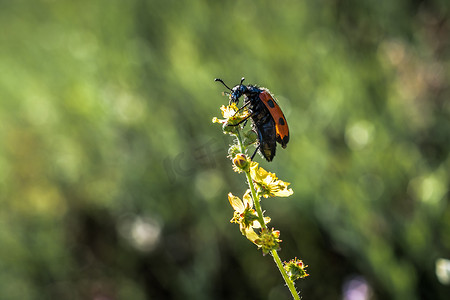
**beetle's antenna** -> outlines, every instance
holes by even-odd
[[[240,85],[242,85],[242,84],[245,79],[243,76],[241,79]]]
[[[227,86],[223,81],[222,79],[217,78],[216,77],[214,81],[216,81],[220,82],[227,88],[231,91],[233,90]]]

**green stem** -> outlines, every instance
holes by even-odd
[[[282,276],[292,295],[295,300],[300,300],[300,298],[295,288],[294,283],[289,277],[286,272],[276,250],[271,250],[271,254]]]
[[[251,191],[251,195],[253,200],[258,217],[258,220],[262,228],[267,229],[267,227],[264,221],[262,210],[259,202],[259,198],[257,198],[256,191],[254,187],[252,179],[249,171],[245,171],[247,181]],[[238,130],[236,135],[240,149],[241,153],[245,153],[245,148],[242,142],[242,140],[240,135],[240,131]]]
[[[271,254],[282,276],[292,295],[295,300],[301,300],[295,288],[294,283],[289,277],[286,272],[284,268],[280,258],[276,250],[271,250]],[[267,229],[267,227],[264,221],[263,215],[259,199],[257,196],[255,188],[249,171],[245,171],[246,176],[248,184],[250,188],[252,197],[258,217],[258,220],[262,228]],[[245,153],[245,148],[242,142],[239,129],[236,134],[241,153]]]
[[[258,220],[261,226],[261,228],[266,229],[267,229],[267,227],[264,221],[264,219],[261,207],[259,200],[259,198],[257,198],[255,189],[252,181],[251,176],[249,171],[247,171],[245,172],[247,179],[247,181],[249,185],[251,192],[256,211],[258,216]]]

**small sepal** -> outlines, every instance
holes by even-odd
[[[307,265],[303,265],[305,264],[300,259],[294,258],[295,259],[291,259],[289,262],[285,262],[284,261],[283,266],[291,280],[294,281],[298,279],[306,277],[310,275],[306,273],[306,269]]]
[[[281,249],[279,244],[283,241],[279,239],[280,233],[280,231],[272,229],[271,229],[266,228],[262,229],[258,239],[254,242],[263,252],[263,256],[269,253],[273,250],[277,251]]]

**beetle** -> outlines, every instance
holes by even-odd
[[[258,150],[267,161],[272,161],[275,155],[276,149],[276,142],[280,143],[282,148],[286,148],[289,138],[289,128],[285,117],[281,109],[268,89],[254,85],[244,85],[243,82],[246,78],[242,77],[240,84],[232,88],[228,87],[223,80],[216,78],[215,81],[221,82],[225,87],[231,91],[229,95],[229,104],[235,103],[238,106],[240,97],[244,96],[244,100],[242,108],[247,107],[250,114],[249,116],[252,120],[252,129],[257,133],[258,141],[258,145],[251,158],[252,160]]]

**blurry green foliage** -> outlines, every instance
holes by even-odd
[[[296,194],[288,200],[268,199],[265,206],[283,234],[281,257],[300,256],[309,266],[310,277],[300,283],[303,299],[348,299],[351,278],[364,278],[372,299],[446,299],[450,291],[435,275],[434,265],[437,258],[450,258],[449,158],[450,134],[450,43],[450,8],[447,1],[260,1],[253,3],[246,1],[31,1],[20,0],[0,2],[0,140],[0,299],[257,299],[289,298],[269,258],[255,256],[252,248],[228,222],[233,214],[225,194],[243,189],[242,179],[234,176],[226,156],[227,140],[210,122],[227,98],[219,96],[224,87],[212,82],[215,76],[236,84],[243,75],[247,82],[269,87],[277,97],[291,128],[291,140],[286,150],[280,150],[270,168],[291,183]]]

